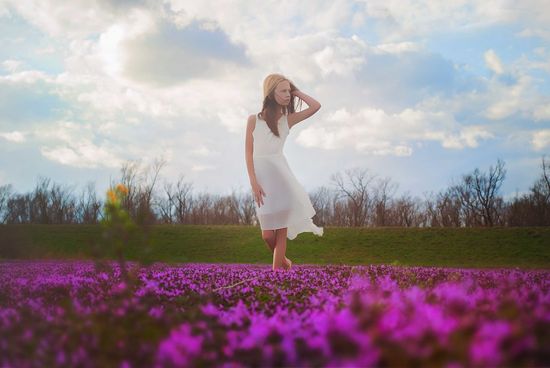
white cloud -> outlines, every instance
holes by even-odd
[[[493,120],[498,120],[509,116],[519,111],[530,111],[532,107],[531,103],[525,105],[526,99],[526,94],[531,84],[532,78],[526,75],[519,76],[516,84],[509,86],[494,80],[489,83],[489,90],[486,97],[491,98],[483,116]]]
[[[244,128],[246,127],[246,121],[248,118],[248,114],[249,112],[242,108],[239,109],[236,108],[228,110],[221,110],[217,114],[217,116],[222,125],[230,132],[235,133],[242,133]]]
[[[101,34],[97,45],[98,57],[101,59],[103,68],[106,74],[116,78],[123,72],[123,56],[119,44],[124,40],[126,28],[120,24],[115,24]]]
[[[535,121],[550,121],[550,101],[547,101],[547,102],[536,107],[533,114]]]
[[[503,64],[494,51],[490,49],[484,53],[484,61],[494,73],[490,78],[478,77],[482,89],[467,90],[462,93],[457,93],[443,101],[436,96],[425,99],[423,108],[434,108],[445,109],[454,113],[463,113],[469,111],[474,115],[492,120],[501,120],[515,116],[536,121],[547,120],[549,116],[548,106],[550,105],[550,99],[540,92],[537,85],[541,80],[529,74],[529,70],[541,66],[531,61],[523,54],[508,64]],[[515,129],[522,129],[520,125]]]
[[[508,1],[498,0],[484,2],[459,0],[443,3],[431,0],[418,1],[376,0],[362,5],[343,0],[335,1],[304,1],[292,4],[292,13],[283,6],[271,7],[266,13],[266,4],[246,1],[233,1],[230,6],[207,1],[191,2],[184,0],[173,0],[162,6],[150,2],[145,5],[140,2],[114,2],[102,1],[91,3],[79,0],[64,4],[51,0],[46,1],[13,2],[13,6],[23,17],[53,36],[82,39],[87,36],[103,33],[102,37],[115,36],[117,27],[122,27],[124,34],[136,34],[139,27],[148,28],[151,19],[175,22],[178,27],[186,27],[195,19],[222,29],[231,40],[248,46],[247,52],[258,64],[273,68],[271,61],[274,56],[286,55],[285,60],[300,60],[295,70],[306,80],[314,80],[306,61],[312,53],[317,53],[321,67],[320,73],[326,75],[330,70],[342,74],[352,66],[341,66],[347,59],[343,57],[334,62],[334,54],[341,54],[341,49],[326,42],[313,49],[286,41],[295,39],[302,41],[314,34],[324,32],[326,37],[345,24],[359,27],[375,19],[383,43],[375,47],[375,51],[396,53],[418,51],[421,46],[410,39],[418,35],[430,35],[435,28],[439,32],[447,30],[464,30],[496,24],[519,22],[523,20],[543,25],[549,23],[544,11],[549,5],[542,0],[525,2],[520,5],[509,6]],[[121,60],[116,57],[107,64],[116,70]],[[107,57],[120,51],[107,48],[103,56]],[[317,10],[313,13],[309,10],[313,7]]]
[[[544,122],[550,120],[550,98],[538,91],[536,83],[538,80],[530,75],[525,67],[525,63],[521,58],[508,65],[502,65],[503,70],[502,74],[495,74],[489,79],[483,77],[479,78],[482,88],[478,89],[468,90],[462,93],[456,93],[446,98],[437,95],[429,96],[418,104],[419,109],[430,111],[446,111],[455,116],[460,115],[465,116],[464,121],[470,125],[476,121],[488,119],[500,123],[500,128],[496,125],[491,127],[492,134],[500,135],[517,135],[524,131],[529,132],[520,121]]]
[[[382,54],[386,53],[391,54],[398,54],[410,52],[419,52],[425,50],[424,46],[418,43],[414,42],[405,42],[401,42],[385,43],[379,44],[373,47],[374,54]]]
[[[465,0],[454,0],[443,2],[435,0],[370,0],[365,2],[364,13],[369,17],[377,21],[377,31],[384,42],[397,42],[403,40],[409,40],[416,37],[428,37],[435,31],[439,33],[469,31],[494,25],[505,24],[532,24],[529,35],[546,36],[547,26],[550,22],[550,4],[544,0],[538,0],[524,1],[512,4],[506,0],[489,0],[485,1]]]
[[[491,70],[497,74],[501,74],[503,73],[504,69],[500,60],[496,54],[494,50],[490,49],[484,53],[484,58],[487,65]]]
[[[124,60],[123,71],[122,75],[126,78],[156,87],[171,86],[184,83],[193,79],[215,79],[231,73],[240,73],[251,66],[244,45],[232,42],[224,31],[201,21],[194,21],[185,28],[179,28],[164,19],[157,19],[152,29],[132,37],[127,37],[119,44]]]
[[[173,0],[170,4],[172,12],[185,12],[184,18],[193,18],[203,20],[209,19],[222,29],[234,43],[246,45],[246,55],[251,61],[255,70],[251,76],[249,67],[236,71],[251,78],[261,79],[269,73],[276,70],[289,75],[298,76],[297,82],[313,83],[323,77],[335,73],[341,75],[347,73],[359,63],[363,47],[357,37],[341,37],[338,30],[354,17],[353,4],[348,1],[318,1],[310,0],[277,5],[272,7],[261,2],[237,1],[231,2],[231,6],[214,6],[207,2],[193,2]],[[288,12],[288,5],[293,9]],[[315,8],[315,12],[310,11]]]
[[[193,165],[191,168],[192,171],[197,172],[209,170],[214,170],[216,167],[212,165]]]
[[[54,0],[25,0],[27,1],[8,0],[7,3],[11,8],[33,25],[53,37],[67,39],[83,39],[87,37],[96,35],[101,32],[118,19],[131,15],[133,11],[136,7],[141,5],[139,1],[133,2],[112,1],[104,0],[97,1],[81,0],[77,0],[65,2],[61,2]]]
[[[32,133],[35,142],[41,146],[40,151],[43,156],[51,160],[65,165],[77,167],[88,168],[104,167],[115,168],[120,166],[125,156],[120,148],[105,140],[101,144],[94,143],[96,137],[92,124],[80,124],[69,121],[59,121],[54,123],[36,127]]]
[[[60,52],[53,46],[48,46],[40,48],[39,48],[34,51],[39,55],[54,55],[58,52]]]
[[[532,136],[532,142],[531,140],[532,145],[535,150],[542,150],[546,148],[550,148],[550,129],[542,129],[544,130],[535,131]]]
[[[534,60],[528,58],[528,56],[524,54],[521,55],[515,63],[516,67],[529,72],[530,69],[539,69],[544,71],[550,74],[550,54],[548,57],[545,53],[545,49],[542,47],[533,50],[533,53],[541,58]]]
[[[7,3],[1,2],[0,3],[0,17],[9,16],[11,14],[7,6]]]
[[[9,141],[15,142],[18,143],[24,142],[26,140],[25,135],[24,133],[18,131],[14,131],[12,132],[0,133],[0,137],[1,137]]]
[[[493,133],[489,132],[486,128],[479,126],[463,126],[457,136],[447,135],[442,142],[442,146],[446,148],[453,148],[460,149],[466,147],[474,148],[478,146],[480,140],[490,139],[495,137]]]
[[[537,47],[533,49],[533,53],[537,54],[535,55],[544,56],[546,52],[546,51],[545,47]]]
[[[336,38],[321,50],[314,53],[312,56],[321,71],[322,77],[332,73],[345,76],[350,74],[360,66],[365,63],[367,46],[358,36],[354,35],[349,39],[343,38]]]
[[[541,38],[546,40],[550,40],[550,30],[539,28],[530,28],[528,27],[517,33],[518,36],[525,37],[536,37]]]
[[[8,59],[8,60],[3,61],[2,64],[3,68],[9,72],[12,73],[18,70],[23,64],[23,62],[19,60]]]
[[[353,148],[358,152],[377,155],[393,155],[398,156],[411,155],[413,150],[411,146],[414,141],[438,141],[444,148],[459,149],[478,146],[480,140],[492,138],[495,136],[481,125],[463,126],[457,123],[449,113],[440,111],[436,112],[423,111],[408,108],[396,114],[392,114],[376,108],[364,108],[352,114],[346,109],[341,109],[332,113],[321,122],[304,129],[299,134],[296,141],[306,147],[316,147],[330,150],[337,149]]]
[[[411,147],[403,145],[397,145],[393,146],[391,142],[387,141],[381,141],[379,142],[361,142],[357,143],[356,148],[358,152],[367,154],[370,153],[376,156],[384,156],[388,155],[399,156],[411,156],[413,151]]]
[[[510,81],[503,82],[495,75],[487,84],[487,90],[484,95],[485,107],[483,116],[493,120],[500,120],[519,113],[521,117],[538,121],[550,119],[550,112],[548,107],[550,104],[550,98],[539,92],[535,83],[540,80],[528,74],[528,70],[522,67],[522,62],[519,60],[510,66],[507,76]],[[505,71],[509,68],[505,67]]]
[[[50,160],[58,162],[62,164],[76,167],[93,168],[104,166],[104,167],[119,168],[123,162],[120,158],[108,151],[106,148],[94,145],[92,142],[82,141],[75,143],[71,143],[66,145],[51,147],[42,147],[40,150],[43,155]]]
[[[33,84],[39,82],[47,82],[49,83],[54,81],[54,78],[45,73],[41,71],[35,70],[26,70],[22,71],[16,71],[10,74],[4,76],[0,75],[0,83],[5,82],[10,83],[14,83]]]
[[[205,145],[200,145],[200,146],[196,148],[189,151],[190,154],[193,155],[206,157],[215,155],[219,155],[220,153],[214,150],[213,150]]]

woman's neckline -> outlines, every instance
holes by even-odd
[[[282,118],[287,116],[287,114],[282,114],[280,118],[276,120],[278,121],[276,122],[279,122]],[[261,120],[265,122],[266,122],[265,120],[257,116],[259,120]]]

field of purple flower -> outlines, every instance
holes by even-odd
[[[236,367],[265,366],[441,366],[449,367],[492,366],[550,366],[550,271],[510,269],[463,269],[428,267],[405,267],[380,265],[360,266],[329,266],[297,265],[289,272],[272,272],[271,265],[231,264],[156,264],[146,267],[131,263],[129,268],[132,282],[124,282],[118,265],[113,263],[101,268],[92,262],[76,261],[12,261],[0,263],[0,366],[121,366],[213,366]]]

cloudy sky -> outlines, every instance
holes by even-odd
[[[244,154],[246,118],[261,108],[263,77],[274,72],[286,74],[300,89],[323,104],[314,116],[293,127],[283,150],[295,175],[309,192],[322,185],[331,186],[330,175],[354,167],[364,168],[379,178],[387,177],[399,185],[397,192],[422,196],[423,192],[443,190],[453,180],[474,169],[488,170],[499,158],[505,161],[507,173],[501,192],[507,197],[527,191],[540,172],[541,157],[550,154],[550,2],[543,0],[504,1],[429,0],[337,1],[216,1],[0,0],[0,185],[10,183],[18,193],[33,189],[39,175],[80,188],[92,180],[102,192],[125,160],[139,160],[145,165],[162,156],[168,162],[161,173],[163,179],[174,182],[181,177],[193,183],[195,190],[221,194],[250,190]]]

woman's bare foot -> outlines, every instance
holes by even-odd
[[[285,258],[284,263],[284,267],[286,270],[290,270],[292,266],[292,261],[286,257]]]

